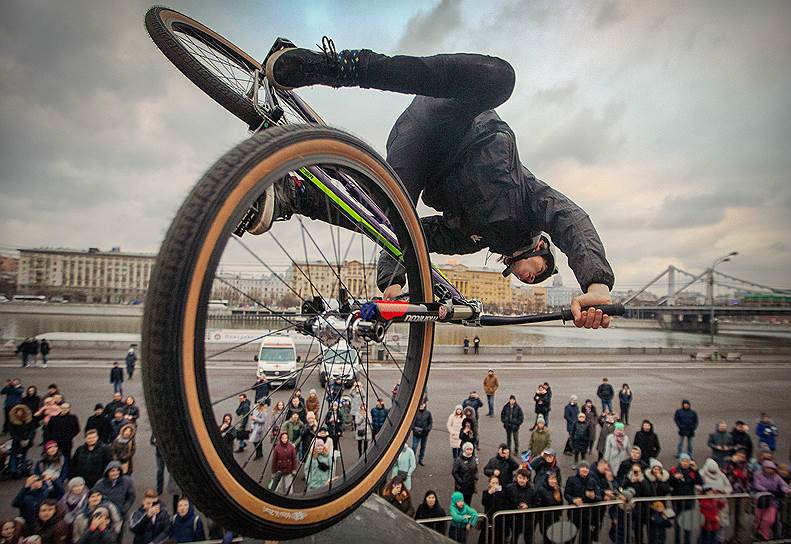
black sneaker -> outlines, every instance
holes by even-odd
[[[264,234],[270,230],[274,220],[287,220],[298,211],[297,202],[297,188],[294,179],[289,175],[269,186],[265,192],[256,202],[251,211],[253,215],[245,227],[246,231],[254,235]]]
[[[303,48],[298,48],[290,41],[278,38],[264,62],[266,78],[274,86],[283,90],[290,90],[295,88],[320,84],[336,87],[357,85],[360,56],[360,50],[344,50],[336,52],[333,41],[325,36],[322,41],[322,53]]]

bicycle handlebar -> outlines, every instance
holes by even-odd
[[[516,316],[503,316],[481,315],[480,320],[481,326],[512,325],[552,321],[561,320],[565,322],[574,320],[570,308],[564,308],[559,312],[543,314]],[[624,315],[625,311],[623,304],[614,304],[595,306],[594,307],[601,310],[605,314],[612,316],[617,316]]]

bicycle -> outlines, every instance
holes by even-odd
[[[368,144],[342,130],[331,128],[297,93],[272,87],[259,62],[210,28],[176,11],[155,6],[145,15],[146,29],[165,56],[196,85],[247,125],[253,135],[226,153],[201,178],[178,211],[163,242],[149,284],[143,327],[143,382],[151,423],[164,459],[184,491],[209,517],[241,534],[263,538],[292,538],[318,532],[353,511],[383,480],[402,448],[427,383],[436,322],[475,326],[511,325],[572,318],[569,310],[551,314],[516,316],[485,315],[480,302],[468,299],[430,263],[428,247],[414,205],[392,169]],[[371,409],[374,398],[390,398],[390,388],[380,385],[383,365],[400,373],[390,409],[367,449],[356,457],[343,452],[344,439],[337,436],[329,455],[318,451],[311,436],[288,488],[279,492],[269,489],[271,448],[262,468],[250,457],[235,455],[218,430],[223,408],[238,394],[220,393],[206,361],[232,360],[263,337],[290,332],[310,340],[300,368],[292,373],[299,390],[322,363],[320,350],[312,356],[315,343],[328,348],[342,339],[361,353],[359,381],[365,383],[364,401]],[[219,351],[206,339],[213,291],[253,305],[257,317],[278,323],[268,332]],[[325,203],[326,213],[276,222],[266,236],[247,237],[259,217],[258,199],[273,183],[287,177]],[[255,265],[285,292],[279,299],[296,301],[298,312],[284,311],[275,300],[220,272],[242,259]],[[409,293],[399,300],[385,301],[375,297],[374,261],[379,251],[401,262]],[[318,489],[302,488],[300,470],[308,482],[315,464],[328,474]],[[623,314],[623,306],[602,308],[610,315]],[[385,363],[370,365],[372,347]],[[325,395],[316,415],[320,421],[325,411]],[[281,393],[282,386],[272,389],[266,397]],[[272,51],[288,43],[278,38]],[[270,428],[283,422],[276,418]]]

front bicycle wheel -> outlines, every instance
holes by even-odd
[[[306,314],[343,336],[332,300],[338,298],[353,306],[375,295],[375,262],[384,234],[397,237],[411,300],[419,303],[433,296],[429,256],[420,221],[409,198],[393,171],[370,147],[348,133],[325,127],[291,125],[260,132],[230,151],[206,172],[180,209],[163,242],[148,290],[143,330],[143,380],[150,421],[169,471],[198,508],[225,528],[256,538],[292,538],[322,530],[352,511],[386,478],[408,435],[427,380],[434,332],[433,323],[408,323],[389,330],[382,343],[355,345],[297,333]],[[307,168],[321,168],[324,190],[309,188],[324,201],[324,221],[296,217],[277,223],[267,235],[241,238],[233,233],[251,205],[268,186],[288,176],[311,182]],[[367,213],[350,222],[349,203],[385,210],[390,226],[382,225]],[[299,449],[296,468],[285,462],[277,443],[281,430]],[[239,395],[257,396],[256,369],[271,379],[269,389],[252,409]],[[251,449],[234,448],[234,438],[221,423],[228,414],[237,439],[252,426]],[[320,373],[332,384],[328,391],[307,395],[303,406],[298,392],[318,387]],[[381,398],[388,411],[375,421],[371,409]],[[346,393],[343,382],[356,380],[360,386]],[[347,401],[360,417],[349,420]],[[294,347],[302,360],[289,369],[295,358]],[[332,449],[319,448],[318,436]],[[382,424],[373,437],[369,428]]]
[[[243,121],[252,129],[259,127],[269,117],[274,117],[272,124],[301,123],[325,124],[320,116],[304,101],[293,92],[274,90],[262,76],[261,64],[251,56],[227,39],[203,24],[177,11],[161,7],[153,7],[145,15],[145,25],[153,41],[166,57],[197,86],[226,109]],[[275,116],[272,109],[280,105],[280,110]]]

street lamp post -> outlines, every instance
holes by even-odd
[[[714,275],[715,267],[720,264],[731,260],[730,257],[738,255],[738,251],[733,251],[727,255],[720,257],[713,262],[709,271],[708,284],[708,294],[710,306],[710,321],[709,325],[710,329],[710,342],[711,346],[714,346],[714,327],[715,323],[714,318],[715,311],[714,288]]]

